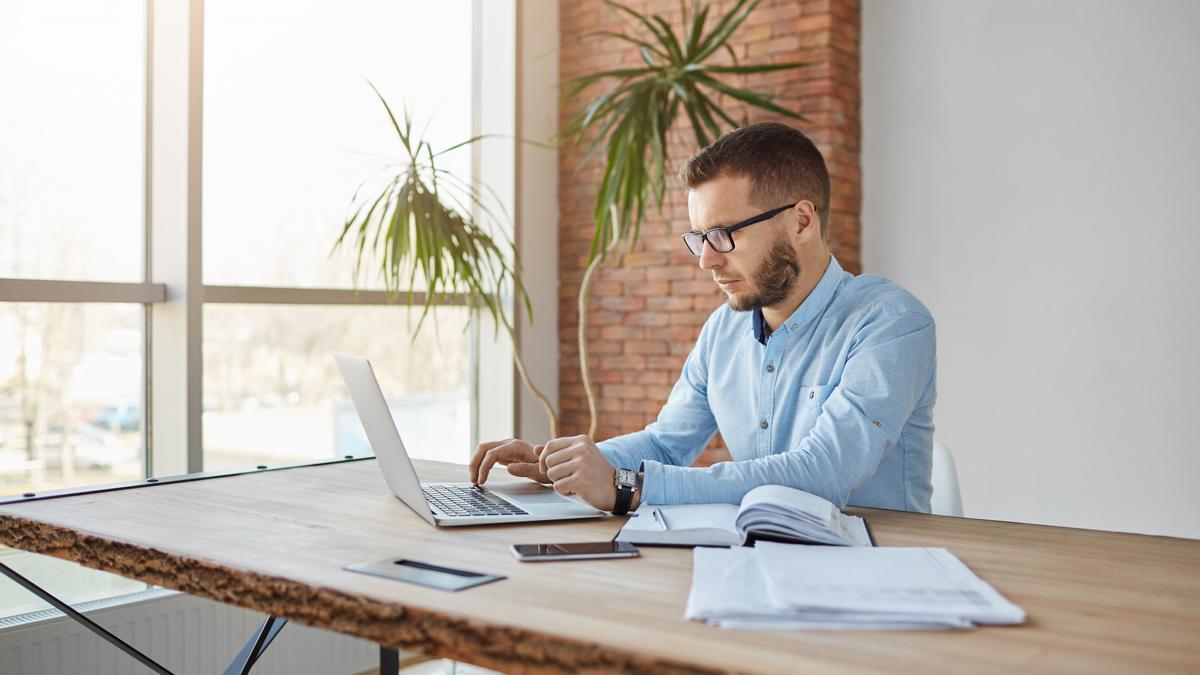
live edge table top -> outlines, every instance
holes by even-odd
[[[138,580],[371,640],[384,646],[450,658],[508,672],[572,671],[729,672],[1072,671],[1099,672],[1200,671],[1200,541],[863,509],[849,510],[868,519],[879,546],[944,546],[1029,615],[1026,625],[946,632],[727,631],[682,619],[691,579],[691,550],[643,547],[641,558],[550,563],[520,563],[509,552],[510,544],[611,540],[624,519],[436,529],[391,495],[373,459],[253,473],[0,506],[0,543],[73,561]],[[378,561],[392,556],[508,577],[455,593],[344,571],[346,565]],[[464,466],[417,461],[423,481],[463,481]]]

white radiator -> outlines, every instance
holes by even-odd
[[[264,619],[265,615],[180,593],[149,591],[146,599],[120,604],[90,603],[76,607],[97,623],[178,675],[212,675],[222,673]],[[142,675],[150,671],[108,642],[52,609],[17,624],[0,619],[0,675]],[[373,643],[289,622],[253,667],[253,675],[348,675],[378,668],[379,647]]]

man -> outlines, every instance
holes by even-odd
[[[708,318],[658,419],[642,430],[598,443],[585,436],[554,439],[536,448],[519,439],[482,443],[469,465],[471,480],[482,485],[494,463],[506,465],[509,473],[552,484],[559,494],[576,495],[597,508],[622,513],[643,502],[661,504],[736,502],[757,485],[782,484],[822,496],[840,507],[848,504],[928,512],[931,494],[932,414],[936,396],[934,322],[928,310],[913,296],[888,279],[844,273],[825,244],[829,214],[829,176],[821,153],[803,133],[780,123],[747,125],[724,136],[692,158],[684,170],[692,230],[683,240],[729,301]],[[719,429],[734,461],[701,468],[689,466]]]

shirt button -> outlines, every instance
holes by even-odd
[[[769,374],[770,373],[774,371],[774,367],[773,364],[769,364],[766,366],[766,370]]]
[[[798,330],[797,329],[797,324],[792,324],[791,327],[792,331]]]
[[[812,399],[813,399],[815,395],[815,391],[810,391],[809,398]]]
[[[768,421],[764,420],[760,422],[760,428],[763,429],[767,429],[768,427]]]

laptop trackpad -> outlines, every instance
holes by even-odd
[[[522,484],[488,485],[487,489],[521,504],[536,505],[550,505],[577,504],[572,500],[557,494],[550,487],[530,482]]]

